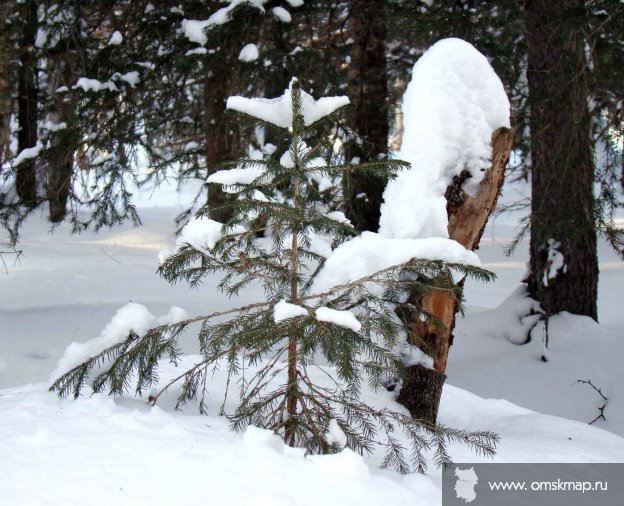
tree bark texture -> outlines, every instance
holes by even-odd
[[[403,384],[396,400],[406,407],[414,418],[431,424],[435,424],[444,383],[446,378],[445,374],[439,372],[420,365],[416,365],[408,368],[408,378]]]
[[[0,0],[0,174],[2,171],[2,164],[9,158],[11,101],[10,56],[9,28],[6,21],[10,11],[11,0]]]
[[[37,94],[36,61],[33,54],[37,25],[36,1],[28,0],[22,5],[22,34],[20,48],[20,62],[18,84],[18,123],[20,129],[18,133],[18,153],[25,149],[34,147],[37,142]],[[23,203],[29,206],[35,206],[37,194],[36,163],[36,159],[28,159],[17,165],[16,182],[16,188],[18,195]]]
[[[78,70],[79,60],[76,49],[71,41],[74,37],[79,38],[79,31],[77,27],[75,33],[67,34],[65,39],[60,46],[61,50],[49,55],[48,64],[50,68],[48,85],[49,95],[53,97],[53,103],[54,109],[48,114],[48,119],[55,123],[66,123],[65,128],[51,134],[51,146],[48,159],[48,180],[47,197],[49,204],[49,220],[54,223],[60,222],[65,218],[67,211],[67,205],[74,168],[74,156],[79,140],[79,134],[77,130],[76,105],[71,94],[59,94],[54,91],[61,86],[66,86],[70,89],[79,74]]]
[[[240,155],[240,135],[227,119],[225,106],[226,100],[230,93],[228,78],[229,74],[228,63],[228,58],[212,58],[209,73],[205,79],[203,87],[204,110],[204,151],[207,169],[207,175],[214,173],[218,168],[219,163],[232,160]],[[228,217],[226,213],[218,208],[224,201],[224,194],[218,185],[208,185],[208,208],[216,208],[210,211],[210,217],[218,221],[227,221]]]
[[[349,7],[348,34],[353,40],[350,53],[351,60],[348,75],[348,93],[354,108],[349,118],[349,124],[358,138],[350,141],[346,147],[346,156],[347,162],[356,157],[362,162],[374,160],[381,156],[386,156],[388,151],[388,92],[385,43],[386,31],[384,16],[386,0],[350,0]],[[345,213],[357,230],[377,231],[379,227],[379,218],[383,192],[386,182],[381,177],[359,173],[357,171],[346,175],[344,179]]]
[[[532,296],[539,301],[547,315],[565,311],[597,318],[597,297],[598,265],[596,245],[593,159],[591,132],[591,119],[588,107],[589,96],[585,50],[585,40],[582,31],[586,17],[585,1],[579,0],[565,0],[554,2],[546,0],[524,0],[523,4],[528,55],[527,75],[530,95],[530,125],[532,173],[532,194],[529,289]],[[565,273],[560,270],[554,279],[547,279],[550,269],[549,246],[558,244],[557,249],[565,258]]]
[[[404,384],[399,399],[410,411],[413,417],[435,423],[437,415],[449,351],[452,341],[458,302],[455,292],[456,287],[450,279],[440,280],[441,284],[446,283],[441,289],[434,289],[425,294],[413,290],[408,302],[431,314],[438,322],[423,322],[412,316],[408,322],[408,340],[433,358],[433,370],[421,366],[408,367],[408,379]],[[504,170],[508,160],[513,141],[513,129],[501,128],[492,134],[492,153],[491,166],[479,185],[477,193],[474,197],[466,196],[461,187],[469,175],[467,172],[456,177],[446,192],[449,236],[468,249],[473,250],[477,248],[489,216],[494,208],[504,180]],[[431,392],[426,389],[428,384],[435,389]]]

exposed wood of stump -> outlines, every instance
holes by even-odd
[[[436,419],[449,350],[452,340],[458,301],[452,291],[434,290],[424,295],[415,291],[410,297],[410,303],[420,306],[443,325],[437,325],[412,318],[408,325],[408,338],[410,342],[422,349],[433,358],[433,370],[418,366],[410,367],[408,373],[409,378],[403,386],[399,401],[409,409],[413,417],[434,423]],[[473,198],[468,196],[460,189],[469,175],[465,172],[456,177],[446,193],[449,220],[448,229],[450,238],[455,240],[468,249],[473,250],[477,248],[489,216],[495,206],[504,178],[504,170],[508,160],[513,141],[513,129],[502,128],[495,131],[492,136],[492,165],[479,185],[477,193]],[[434,392],[426,392],[429,387],[434,388]],[[420,396],[421,400],[410,398],[413,396]]]
[[[481,182],[476,197],[466,197],[460,205],[456,206],[447,205],[447,211],[449,218],[448,230],[450,238],[455,240],[468,249],[473,250],[477,249],[479,243],[489,216],[494,208],[504,180],[504,170],[507,164],[513,143],[513,129],[501,128],[492,133],[492,151],[491,166]]]

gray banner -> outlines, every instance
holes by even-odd
[[[447,468],[443,473],[443,506],[467,505],[478,506],[597,506],[624,506],[624,464],[532,464],[524,463],[478,464],[455,464]]]

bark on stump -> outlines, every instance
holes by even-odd
[[[433,369],[419,366],[408,367],[408,375],[397,400],[407,407],[414,418],[432,423],[436,421],[442,389],[446,377],[445,372],[449,349],[452,343],[454,324],[458,301],[452,290],[433,290],[425,295],[413,291],[408,302],[421,307],[443,325],[421,322],[418,318],[408,320],[408,341],[433,357]],[[504,170],[508,160],[513,141],[513,129],[501,128],[492,133],[492,153],[491,166],[479,186],[477,194],[473,197],[467,196],[461,189],[464,182],[470,175],[465,172],[456,177],[446,192],[449,236],[468,249],[473,250],[477,248],[489,216],[494,208],[504,180]]]
[[[447,375],[420,365],[407,367],[407,379],[402,386],[397,399],[402,405],[406,407],[414,418],[433,424],[435,423],[440,402],[443,386]]]

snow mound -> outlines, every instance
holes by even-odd
[[[379,233],[386,237],[448,237],[445,191],[452,179],[466,169],[471,176],[464,185],[464,190],[472,195],[488,167],[491,154],[491,135],[497,128],[510,126],[509,117],[510,106],[503,85],[485,57],[469,43],[460,39],[450,38],[436,42],[416,63],[412,72],[412,78],[403,97],[403,117],[404,129],[402,147],[396,157],[411,163],[411,168],[405,170],[387,185],[382,206]]]
[[[232,96],[228,98],[226,105],[227,109],[238,111],[258,119],[272,124],[282,128],[292,128],[292,87],[297,79],[292,79],[289,86],[282,96],[273,99],[259,98],[248,98],[240,96]],[[302,113],[305,125],[308,126],[344,106],[350,103],[348,97],[344,96],[324,97],[316,100],[301,89]]]
[[[516,288],[510,296],[494,309],[481,312],[478,317],[470,316],[458,326],[458,333],[463,333],[463,327],[468,324],[471,330],[471,335],[480,335],[504,339],[515,344],[525,344],[530,337],[530,333],[542,317],[543,312],[540,308],[539,303],[529,296],[527,286],[523,284]]]
[[[44,383],[0,391],[0,409],[4,415],[0,428],[0,472],[6,477],[0,490],[0,503],[50,505],[76,504],[105,505],[206,505],[206,490],[210,490],[210,503],[237,506],[270,504],[343,506],[347,504],[408,506],[416,504],[430,506],[439,505],[441,500],[441,471],[432,466],[430,476],[414,474],[402,475],[376,469],[382,454],[363,457],[347,448],[338,454],[305,456],[303,450],[288,447],[268,430],[250,427],[241,435],[230,432],[226,418],[215,415],[218,406],[208,415],[176,414],[128,397],[119,402],[101,393],[74,401],[57,399],[48,393]],[[446,384],[442,395],[440,422],[447,425],[497,431],[502,436],[494,462],[623,462],[624,440],[594,427],[560,418],[538,414],[502,400],[486,399]],[[492,462],[482,456],[476,456],[463,445],[451,444],[449,449],[455,462]],[[336,426],[330,424],[327,438],[341,446],[344,439]],[[215,379],[221,383],[226,381],[221,371]],[[166,374],[176,375],[176,369],[172,366]]]

